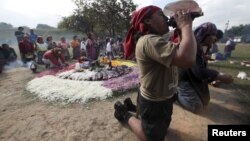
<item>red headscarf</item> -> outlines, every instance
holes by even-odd
[[[143,21],[145,18],[149,17],[157,11],[162,10],[158,7],[154,6],[146,6],[137,11],[133,12],[132,17],[132,26],[128,32],[126,37],[125,44],[125,58],[127,59],[132,55],[130,54],[134,53],[136,44],[134,40],[134,36],[137,31],[138,31],[143,34],[147,34],[148,30]]]

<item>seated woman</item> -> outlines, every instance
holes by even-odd
[[[69,65],[66,62],[65,64],[65,59],[62,53],[61,48],[53,48],[53,49],[46,51],[44,55],[43,54],[43,59],[42,59],[44,63],[46,66],[46,68],[61,68]]]
[[[195,29],[194,34],[197,41],[197,45],[196,64],[190,68],[186,69],[180,69],[179,74],[179,83],[177,89],[178,93],[177,95],[177,99],[181,106],[190,111],[196,113],[198,113],[202,111],[204,107],[208,105],[210,99],[210,95],[208,85],[210,83],[213,81],[219,81],[222,83],[230,83],[234,80],[233,79],[231,75],[222,74],[215,70],[207,68],[207,66],[206,49],[211,47],[211,46],[216,40],[217,29],[215,25],[212,23],[207,22],[201,25]]]

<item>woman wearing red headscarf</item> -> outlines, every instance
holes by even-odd
[[[177,67],[187,68],[195,63],[196,43],[192,29],[192,20],[189,11],[178,11],[174,16],[176,23],[182,34],[181,40],[179,46],[170,43],[163,39],[162,35],[170,31],[167,22],[167,18],[161,9],[155,6],[147,6],[133,13],[132,18],[132,26],[127,35],[125,45],[125,58],[131,58],[134,54],[139,68],[140,87],[137,102],[138,109],[137,113],[139,114],[140,119],[133,116],[128,112],[135,108],[131,107],[132,102],[126,99],[123,104],[119,101],[116,102],[114,106],[115,110],[114,116],[121,122],[128,124],[131,129],[138,137],[141,141],[163,141],[166,135],[167,130],[170,124],[173,106],[174,96],[176,92],[178,77]]]

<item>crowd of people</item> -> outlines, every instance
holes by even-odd
[[[15,34],[18,44],[19,51],[22,62],[25,64],[30,61],[34,59],[37,64],[45,64],[43,61],[44,54],[48,51],[55,48],[60,48],[65,61],[68,61],[72,59],[78,59],[82,56],[86,57],[90,60],[96,60],[100,55],[101,57],[106,56],[109,61],[115,58],[115,56],[119,56],[120,58],[124,58],[124,41],[119,35],[116,39],[108,37],[105,40],[101,41],[92,33],[87,33],[87,39],[85,36],[81,39],[75,35],[70,42],[66,40],[66,38],[62,36],[58,42],[53,41],[53,37],[49,35],[45,38],[36,34],[32,28],[29,33],[25,33],[23,27],[19,27]],[[220,53],[217,45],[215,40],[211,47],[207,49],[207,55],[212,59],[223,60],[230,57],[232,52],[235,48],[236,44],[232,39],[231,36],[226,43],[224,51],[224,54]],[[7,44],[3,44],[0,50],[1,54],[5,54],[1,62],[5,62],[1,66],[1,69],[5,65],[16,60],[17,59],[13,59],[13,54],[17,56],[14,50]],[[223,37],[223,32],[220,30],[218,30],[217,34],[217,41]],[[58,66],[52,63],[49,64],[53,67]],[[71,54],[69,48],[72,48],[72,52]],[[9,54],[12,56],[9,59]],[[58,61],[61,62],[59,58],[58,57]],[[133,58],[133,55],[129,56]],[[72,57],[69,55],[72,54]],[[4,49],[9,48],[11,49]],[[15,53],[8,53],[13,52]]]
[[[37,35],[32,28],[29,33],[25,33],[23,27],[18,27],[18,29],[14,34],[16,37],[21,60],[23,64],[27,64],[27,62],[32,61],[36,62],[36,64],[45,65],[46,68],[60,67],[65,66],[65,62],[73,59],[78,60],[83,56],[90,61],[97,61],[99,56],[109,56],[110,60],[114,59],[116,55],[120,55],[121,59],[123,56],[123,43],[122,38],[118,37],[116,39],[108,37],[104,40],[101,40],[94,35],[94,33],[87,33],[87,35],[81,39],[76,35],[72,37],[71,41],[67,41],[66,37],[60,37],[60,41],[56,42],[51,35],[47,36],[46,38],[41,36]],[[0,49],[2,59],[1,60],[1,68],[9,62],[15,61],[17,59],[17,55],[14,49],[7,44],[3,44]],[[72,53],[70,53],[70,48],[72,48]]]

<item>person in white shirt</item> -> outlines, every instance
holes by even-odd
[[[80,47],[81,45],[81,55],[86,56],[86,39],[87,38],[83,37],[81,43]]]
[[[227,58],[231,57],[231,53],[234,49],[235,50],[236,43],[235,45],[235,43],[231,37],[230,36],[225,45],[224,52],[224,57]]]
[[[44,64],[42,60],[44,54],[47,50],[47,45],[44,41],[43,37],[42,36],[38,36],[37,39],[35,46],[36,44],[36,49],[35,47],[37,54],[37,63],[40,64]]]
[[[108,39],[108,41],[106,45],[106,52],[107,56],[109,59],[110,60],[114,59],[113,58],[112,47],[110,39]]]

